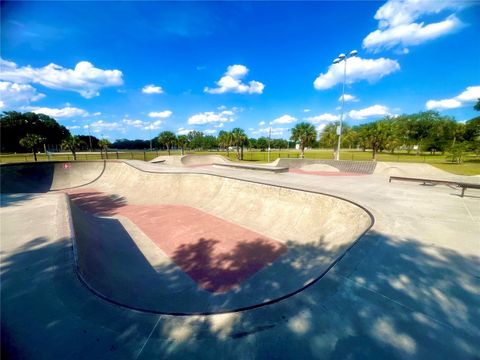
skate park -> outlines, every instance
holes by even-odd
[[[233,163],[219,156],[189,156],[151,161],[89,161],[2,165],[2,301],[12,350],[30,358],[40,350],[45,358],[59,356],[109,358],[210,358],[220,351],[230,358],[346,358],[359,349],[368,348],[370,358],[425,358],[435,353],[441,357],[473,358],[478,355],[478,235],[480,228],[480,190],[468,188],[463,197],[455,186],[409,182],[389,182],[389,176],[415,176],[479,184],[478,177],[454,176],[425,164],[371,163],[281,159],[273,163],[255,166]],[[56,338],[57,347],[41,345]]]

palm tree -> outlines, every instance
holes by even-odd
[[[229,157],[229,148],[232,144],[232,133],[223,130],[219,132],[218,139],[219,145],[225,149],[226,149],[227,153],[227,157]]]
[[[177,144],[181,149],[181,155],[184,155],[184,150],[187,145],[188,145],[189,141],[188,136],[184,135],[179,135],[177,138]]]
[[[239,128],[234,128],[232,131],[232,136],[233,142],[236,146],[237,152],[237,159],[239,160],[243,160],[243,151],[244,145],[246,145],[248,141],[248,138],[243,129]],[[241,153],[240,151],[241,148]]]
[[[75,136],[70,136],[63,140],[63,141],[61,145],[62,149],[66,149],[71,151],[73,156],[73,160],[77,160],[76,155],[76,151],[80,146],[83,142],[77,137]]]
[[[41,135],[33,134],[27,134],[24,138],[20,139],[19,144],[24,147],[28,149],[31,149],[33,153],[35,162],[37,161],[37,156],[36,154],[38,145],[42,144],[45,140],[46,139],[40,136]]]
[[[302,122],[297,124],[294,128],[291,129],[292,134],[291,136],[291,140],[300,142],[300,149],[301,151],[300,158],[304,159],[304,154],[305,148],[315,142],[317,134],[315,128],[312,124],[306,122]]]
[[[170,151],[171,147],[175,145],[177,140],[176,136],[173,132],[169,131],[164,131],[159,134],[158,138],[158,142],[163,145],[167,147],[168,153],[169,157],[170,155]]]
[[[108,159],[108,151],[107,153],[108,148],[111,144],[109,140],[105,139],[102,139],[98,141],[98,147],[99,145],[101,152],[101,156],[103,160],[103,150],[105,151],[106,159]]]

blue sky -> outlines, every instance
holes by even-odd
[[[49,114],[76,134],[93,133],[96,137],[146,139],[168,129],[180,135],[194,129],[215,135],[218,131],[241,127],[252,137],[267,136],[271,126],[273,137],[289,138],[291,128],[299,121],[311,121],[319,130],[339,117],[344,63],[333,65],[331,61],[341,53],[356,49],[359,56],[347,60],[346,122],[351,125],[373,121],[385,116],[434,109],[461,122],[478,115],[473,109],[474,100],[480,96],[480,49],[477,45],[480,32],[480,1],[392,1],[385,2],[363,1],[285,2],[1,2],[1,33],[0,110],[34,111]]]

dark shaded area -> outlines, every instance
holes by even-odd
[[[394,359],[401,358],[472,359],[479,358],[480,311],[478,266],[479,257],[464,256],[453,250],[437,248],[437,254],[428,253],[431,248],[413,239],[397,241],[377,235],[364,237],[323,279],[299,294],[274,305],[238,314],[239,318],[232,326],[212,328],[209,317],[172,322],[173,317],[162,317],[143,350],[140,358],[188,358],[215,359],[221,354],[231,358],[246,354],[254,358]],[[11,358],[59,358],[68,353],[70,358],[105,358],[134,357],[157,321],[157,316],[146,316],[114,306],[95,297],[78,282],[73,274],[70,243],[67,238],[53,244],[40,237],[3,256],[1,309],[2,321],[2,355]],[[188,329],[189,336],[175,342],[167,340],[181,329]],[[174,283],[176,274],[165,272]],[[125,339],[137,337],[134,346]],[[291,324],[301,323],[300,332]],[[397,286],[400,279],[406,286]],[[368,271],[374,266],[375,272]]]
[[[181,245],[175,252],[172,260],[204,289],[214,292],[224,292],[230,290],[233,286],[242,282],[269,264],[273,263],[276,259],[287,251],[286,247],[278,245],[274,246],[272,243],[260,238],[250,241],[243,241],[236,245],[234,249],[228,252],[218,253],[215,249],[220,240],[200,238],[196,243]]]
[[[94,191],[68,191],[67,189],[67,193],[72,201],[79,207],[83,210],[99,216],[112,216],[116,214],[116,210],[126,205],[126,200],[124,197],[115,195],[106,195],[106,194]]]
[[[48,192],[52,185],[55,167],[55,163],[43,163],[39,164],[33,163],[25,163],[23,164],[5,164],[0,167],[0,179],[1,193],[41,193]]]

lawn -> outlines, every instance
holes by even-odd
[[[423,153],[419,155],[404,153],[379,153],[377,161],[401,162],[424,163],[430,164],[436,167],[454,174],[463,175],[480,175],[480,156],[472,154],[465,155],[463,164],[454,164],[448,156],[439,154],[433,155],[429,153]],[[283,158],[298,158],[299,152],[295,150],[275,150],[270,152],[260,151],[244,151],[244,162],[251,162],[266,163],[268,160],[273,161],[280,157]],[[108,154],[108,159],[132,159],[149,161],[160,155],[168,155],[167,151],[118,151],[110,150]],[[371,151],[342,150],[341,155],[341,160],[367,161],[371,161],[372,155]],[[33,156],[30,152],[25,154],[18,154],[0,155],[0,163],[29,162],[33,161]],[[305,159],[333,159],[333,154],[332,150],[307,150],[305,153]],[[81,152],[77,154],[77,160],[100,160],[101,156],[99,152]],[[69,161],[73,160],[72,154],[66,153],[59,153],[51,156],[51,160],[64,161]],[[188,154],[207,155],[220,155],[227,156],[227,152],[218,151],[202,152],[187,152]],[[48,157],[44,154],[37,154],[38,161],[49,161]],[[238,161],[236,157],[235,151],[230,151],[228,157],[233,161]],[[171,151],[171,155],[180,155],[180,150]]]

